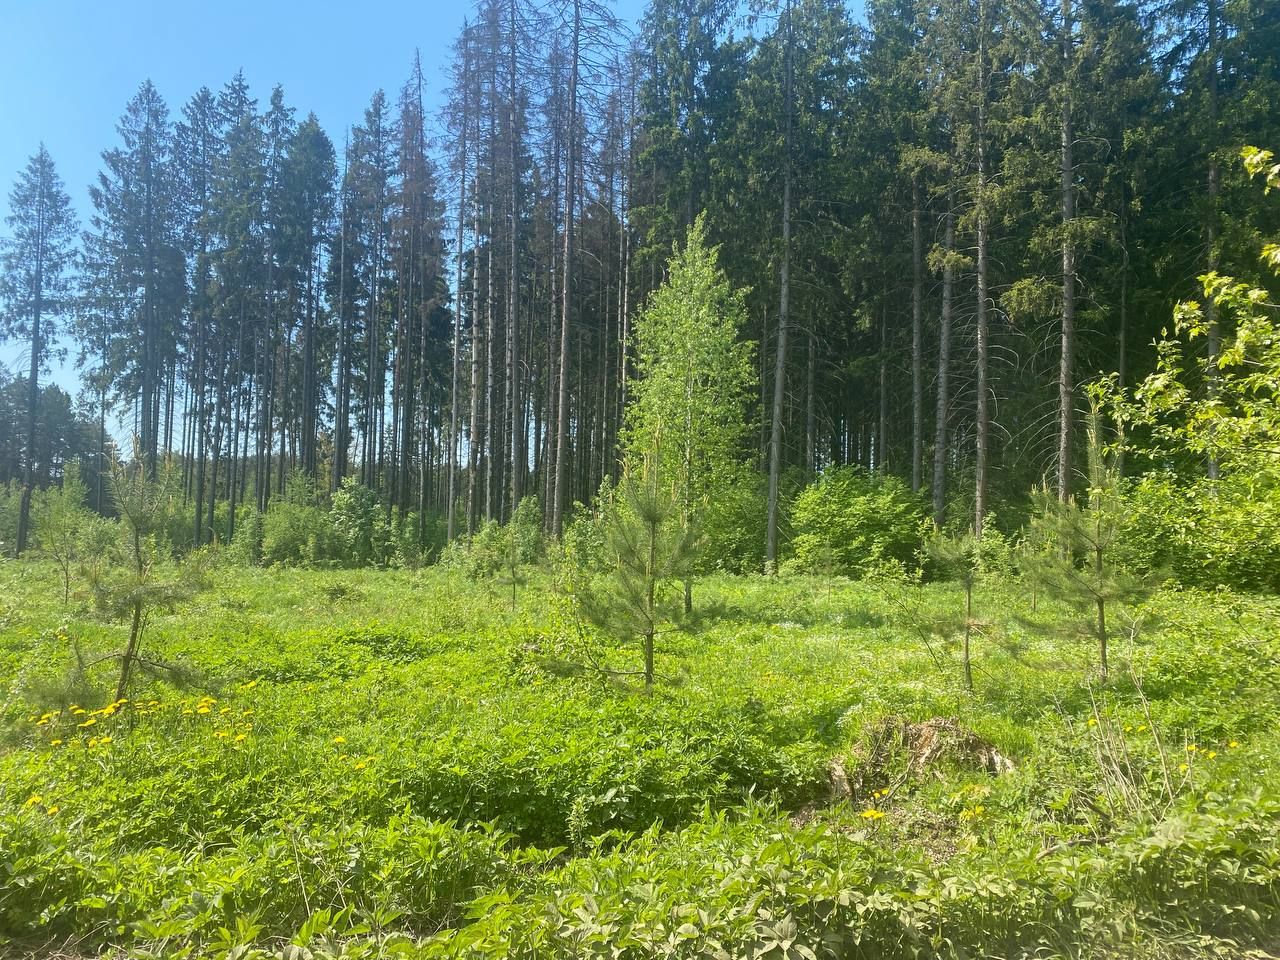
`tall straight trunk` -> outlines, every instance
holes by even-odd
[[[954,276],[953,260],[954,246],[954,218],[948,197],[948,208],[944,218],[944,257],[937,374],[936,383],[936,414],[933,459],[933,479],[932,492],[934,523],[940,528],[946,520],[946,472],[948,449],[949,384]]]
[[[923,246],[921,201],[918,177],[912,176],[912,257],[913,271],[912,294],[912,342],[911,367],[912,389],[912,434],[911,461],[912,491],[918,493],[922,487],[923,477],[923,428],[924,407],[923,364]]]
[[[782,209],[782,260],[780,272],[780,293],[769,450],[765,571],[771,574],[776,572],[778,539],[779,486],[781,469],[783,420],[786,383],[786,359],[789,313],[792,168],[792,59],[791,2],[787,0],[785,12],[786,21],[784,101],[784,179]]]
[[[41,325],[43,309],[44,236],[45,232],[44,203],[38,205],[37,220],[36,260],[31,321],[31,340],[27,405],[26,445],[23,469],[23,484],[20,501],[19,520],[15,548],[15,554],[22,554],[27,546],[30,523],[30,515],[35,479],[36,440],[38,419],[39,377],[43,348]]]
[[[577,117],[577,93],[579,74],[579,50],[582,20],[580,0],[573,0],[573,21],[567,105],[566,144],[565,211],[560,349],[558,384],[558,415],[555,466],[556,479],[553,512],[552,533],[558,539],[562,532],[569,479],[566,468],[569,455],[569,435],[568,385],[575,198],[576,191],[575,152]]]
[[[986,205],[987,149],[986,139],[987,105],[986,1],[979,0],[979,49],[978,53],[979,87],[977,130],[977,171],[976,204],[977,208],[976,379],[975,429],[975,493],[973,530],[976,538],[981,539],[986,510],[989,441],[988,374],[989,333],[988,326],[988,226]]]
[[[811,329],[807,338],[807,351],[805,401],[805,470],[808,475],[813,475],[816,467],[816,338]]]
[[[484,484],[485,506],[484,515],[486,520],[493,519],[495,514],[495,455],[499,450],[494,419],[494,408],[496,313],[494,297],[494,227],[492,202],[489,207],[489,233],[486,257],[486,346],[484,404],[485,454],[484,459]]]
[[[1071,94],[1073,50],[1072,45],[1072,0],[1062,0],[1063,33],[1062,50],[1064,77],[1061,125],[1061,199],[1063,224],[1062,265],[1063,270],[1061,340],[1059,380],[1059,418],[1057,492],[1059,501],[1065,503],[1070,492],[1071,450],[1074,413],[1074,381],[1076,257],[1073,234],[1075,210],[1074,196],[1073,129]]]
[[[1206,228],[1207,265],[1209,273],[1216,272],[1218,265],[1218,204],[1220,188],[1220,176],[1216,152],[1218,144],[1218,54],[1218,0],[1207,0],[1207,43],[1209,135],[1207,145],[1209,150],[1207,184],[1208,213]],[[1220,317],[1214,297],[1208,297],[1205,306],[1208,385],[1209,399],[1215,399],[1219,392],[1220,378],[1218,364],[1221,348]],[[1219,475],[1219,461],[1212,443],[1212,425],[1210,425],[1210,446],[1206,472],[1210,480],[1217,480]]]
[[[510,509],[513,516],[522,494],[522,472],[524,457],[524,429],[520,385],[520,349],[517,289],[519,275],[518,252],[518,232],[519,228],[518,205],[519,176],[517,166],[517,17],[516,0],[509,0],[510,33],[508,59],[508,200],[509,238],[507,293],[507,338],[508,350],[507,391],[510,414]]]
[[[879,411],[875,451],[875,466],[878,473],[887,474],[887,443],[889,415],[888,392],[888,354],[887,293],[881,304],[880,338],[878,364],[878,395]]]
[[[479,287],[478,275],[480,226],[478,192],[477,186],[472,192],[477,195],[473,201],[473,236],[470,305],[471,330],[470,397],[470,408],[468,450],[468,490],[467,499],[468,521],[467,526],[468,534],[474,531],[479,516],[477,497],[479,492],[480,432],[480,327],[478,323]],[[479,151],[477,145],[477,168],[479,165]]]
[[[456,255],[456,284],[457,298],[455,302],[452,349],[446,518],[447,541],[452,541],[456,534],[456,492],[458,449],[458,400],[462,318],[464,229],[466,214],[467,186],[467,135],[469,127],[470,81],[470,62],[467,24],[463,24],[463,104],[459,153],[460,157],[460,176]]]
[[[345,289],[347,266],[346,249],[347,227],[346,172],[345,161],[339,203],[341,208],[340,231],[339,294],[338,300],[339,326],[335,404],[334,447],[330,492],[337,491],[346,472],[349,441],[349,342],[350,336],[348,316],[349,312]],[[344,149],[344,158],[349,148],[348,144]]]

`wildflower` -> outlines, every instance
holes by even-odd
[[[202,705],[197,708],[196,712],[201,715],[206,715],[211,712],[211,708],[206,705]]]
[[[1198,749],[1197,744],[1190,744],[1185,747],[1187,752],[1191,753],[1195,753]]]
[[[43,800],[42,795],[34,794],[28,798],[24,806],[29,807],[41,804]]]
[[[90,717],[85,721],[77,725],[80,728],[86,728],[90,727],[94,725],[98,722],[96,717]]]
[[[1098,722],[1096,718],[1090,717],[1087,722],[1087,725],[1090,727],[1096,726]]]
[[[37,721],[37,725],[48,725],[50,721],[48,718],[42,718]]]
[[[362,760],[358,762],[354,765],[354,770],[362,770],[367,768],[367,762]]]
[[[230,734],[226,731],[218,730],[220,731],[215,731],[215,737],[220,738],[226,738]]]
[[[1142,724],[1137,727],[1137,732],[1140,733],[1146,731],[1147,727],[1145,724]]]
[[[867,808],[859,815],[863,818],[870,821],[874,821],[882,818],[885,816],[884,812],[874,808]]]
[[[54,739],[50,741],[50,745],[54,747],[62,745],[63,741],[62,739]]]
[[[238,743],[242,742],[247,739],[247,733],[239,733],[233,740]]]
[[[182,716],[191,716],[196,712],[189,708],[182,710]]]
[[[57,804],[46,808],[46,813],[51,816],[59,812],[60,808]]]
[[[1128,733],[1133,731],[1133,729],[1132,725],[1125,725],[1124,730],[1124,732]]]
[[[104,736],[98,739],[98,746],[106,746],[112,743],[112,738],[109,734],[108,736]]]
[[[1239,746],[1239,742],[1235,740],[1229,741],[1228,747],[1233,749]]]
[[[84,708],[76,706],[71,708],[72,714],[77,716],[86,714],[86,712]]]
[[[336,745],[340,744],[344,744],[347,742],[345,737],[341,735],[334,737],[332,743]]]
[[[1184,762],[1179,764],[1179,772],[1186,773],[1189,769],[1189,765]]]
[[[1217,757],[1217,751],[1211,750],[1207,752],[1207,757],[1212,760]]]

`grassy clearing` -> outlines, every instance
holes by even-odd
[[[904,587],[823,579],[714,579],[698,585],[699,618],[685,631],[661,636],[654,696],[585,668],[584,650],[615,667],[633,668],[636,654],[585,635],[564,601],[536,573],[513,609],[508,592],[445,572],[218,570],[213,588],[151,626],[147,656],[183,666],[182,687],[149,678],[112,709],[109,664],[78,678],[75,667],[120,646],[123,628],[100,622],[81,600],[62,605],[54,566],[6,562],[0,575],[0,951],[155,956],[729,956],[782,957],[1240,955],[1274,942],[1280,897],[1280,800],[1275,725],[1280,716],[1280,604],[1226,594],[1162,593],[1147,605],[1142,632],[1118,645],[1108,686],[1088,682],[1089,644],[1046,639],[1063,612],[1032,604],[1015,582],[981,588],[974,697],[964,693],[956,649],[929,630],[963,602],[955,586]],[[1016,767],[997,776],[958,741],[924,758],[914,725],[949,717]]]

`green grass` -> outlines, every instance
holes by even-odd
[[[1015,582],[979,591],[974,696],[963,692],[956,649],[926,628],[957,610],[960,594],[948,584],[917,588],[806,578],[718,578],[698,584],[696,621],[660,638],[655,694],[587,668],[584,650],[618,671],[636,668],[637,652],[585,635],[565,600],[537,573],[513,610],[507,587],[470,582],[445,570],[333,572],[218,568],[212,588],[149,627],[145,656],[183,668],[179,678],[140,678],[126,703],[108,714],[113,663],[74,669],[122,646],[124,627],[100,621],[82,598],[64,605],[52,566],[0,564],[0,954],[249,957],[283,955],[291,942],[317,956],[737,956],[781,957],[1241,955],[1276,944],[1280,889],[1280,788],[1275,733],[1280,711],[1280,605],[1226,594],[1162,593],[1147,606],[1139,634],[1116,637],[1111,683],[1089,682],[1090,644],[1049,638],[1064,612],[1031,604]],[[892,724],[952,717],[1016,764],[998,777],[958,754],[917,769],[906,746],[883,736]],[[846,771],[854,796],[830,802],[832,762]]]

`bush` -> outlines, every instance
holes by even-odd
[[[1119,560],[1135,571],[1172,576],[1179,584],[1213,589],[1225,583],[1238,590],[1280,592],[1280,487],[1265,475],[1227,474],[1214,483],[1205,478],[1187,482],[1168,472],[1149,473],[1129,487],[1117,555]]]
[[[905,565],[914,563],[921,544],[924,514],[922,501],[898,478],[872,474],[855,466],[829,469],[799,494],[791,507],[791,523],[794,533],[788,567],[796,572],[829,573],[858,577],[888,561],[897,561]]]
[[[262,522],[262,536],[261,559],[264,564],[309,565],[332,559],[337,553],[335,536],[328,513],[319,504],[319,495],[312,480],[303,473],[297,472],[288,481],[284,497],[271,502]]]
[[[362,484],[353,476],[344,478],[339,489],[333,494],[331,508],[331,522],[342,551],[341,561],[350,566],[373,564],[383,565],[387,561],[391,544],[391,528],[386,507],[375,492]]]

